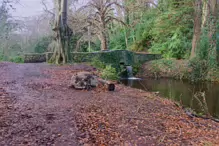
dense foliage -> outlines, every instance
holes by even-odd
[[[141,10],[141,13],[134,13],[135,17],[129,20],[133,22],[138,21],[136,25],[126,29],[125,31],[129,32],[128,45],[127,49],[130,49],[134,51],[149,51],[153,53],[162,53],[164,57],[171,58],[183,58],[187,57],[190,52],[192,39],[193,22],[192,18],[194,9],[192,4],[193,0],[183,0],[183,2],[174,2],[174,0],[160,0],[156,8],[149,8]],[[111,48],[122,49],[126,49],[125,43],[124,30],[117,28],[116,32],[111,39]]]

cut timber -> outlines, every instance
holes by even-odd
[[[99,82],[105,85],[107,85],[108,92],[109,91],[115,91],[115,84],[109,81],[103,80],[104,79],[99,79]]]
[[[97,87],[98,83],[98,80],[96,76],[89,72],[79,72],[75,74],[71,77],[71,79],[70,86],[74,87],[76,89],[91,89],[93,87]]]
[[[90,90],[90,89],[98,87],[98,86],[100,83],[102,87],[103,86],[107,87],[107,90],[110,91],[114,91],[115,89],[115,84],[112,82],[104,80],[96,76],[94,73],[90,72],[82,71],[83,72],[78,72],[73,75],[72,75],[70,83],[70,86],[68,87],[72,87],[76,89],[85,89]]]

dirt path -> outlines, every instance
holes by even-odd
[[[3,63],[0,65],[1,69],[0,72],[1,76],[0,81],[1,86],[6,90],[14,104],[8,115],[10,119],[8,122],[9,125],[5,127],[6,131],[1,134],[0,144],[5,145],[17,145],[21,144],[38,145],[49,145],[53,144],[60,145],[77,145],[74,115],[75,104],[81,100],[73,101],[76,97],[80,98],[89,96],[89,92],[85,92],[82,94],[76,91],[68,90],[66,85],[63,89],[61,82],[55,82],[58,84],[53,84],[48,80],[50,77],[49,75],[43,74],[43,70],[49,66],[45,64],[21,64]],[[48,67],[52,70],[54,67]]]
[[[101,90],[83,91],[79,91],[68,88],[68,81],[72,73],[81,70],[93,71],[93,68],[83,65],[74,65],[61,67],[44,64],[24,64],[0,63],[0,146],[34,145],[39,146],[49,145],[64,146],[91,145],[122,145],[126,146],[139,145],[178,145],[182,144],[186,145],[201,144],[199,145],[210,144],[219,144],[219,124],[208,120],[196,119],[191,119],[186,116],[180,108],[175,107],[173,103],[167,100],[164,100],[150,93],[125,87],[118,85],[115,92],[109,92]]]

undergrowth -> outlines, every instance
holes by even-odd
[[[209,66],[208,61],[204,60],[201,60],[197,58],[193,58],[195,59],[187,60],[165,59],[155,60],[148,63],[144,66],[144,72],[147,72],[144,74],[147,74],[152,77],[158,78],[163,77],[178,79],[183,80],[183,79],[188,80],[192,82],[206,81],[210,81],[219,82],[219,69],[218,67],[214,68],[209,68]]]
[[[98,69],[103,69],[107,66],[96,57],[91,60],[91,65],[97,68]]]
[[[12,57],[8,60],[11,62],[18,63],[24,63],[24,58],[21,56],[15,56],[17,57]]]
[[[24,57],[22,56],[17,56],[9,57],[5,57],[5,56],[0,54],[0,62],[3,61],[7,61],[17,63],[24,63]]]
[[[101,61],[97,58],[93,58],[90,64],[94,67],[98,69],[100,73],[102,78],[108,80],[118,80],[120,76],[121,77],[127,77],[127,73],[126,66],[121,67],[120,65],[120,68],[115,68],[110,64],[106,64]],[[139,71],[142,65],[141,63],[134,63],[136,64],[132,65],[133,69],[133,75],[136,75]]]
[[[114,68],[110,65],[106,65],[106,67],[102,70],[101,71],[101,76],[103,79],[110,80],[118,80],[118,77],[116,69]]]
[[[116,68],[112,67],[111,65],[107,65],[99,60],[98,58],[93,58],[91,62],[91,65],[97,68],[99,71],[101,75],[101,79],[102,78],[106,80],[118,80],[118,74]]]

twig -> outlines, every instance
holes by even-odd
[[[53,17],[54,18],[55,18],[55,14],[49,10],[48,9],[47,4],[46,6],[45,0],[42,0],[41,2],[44,7],[44,11],[52,15]]]
[[[144,85],[144,84],[141,83],[141,80],[138,80],[138,81],[144,89],[145,91],[149,91],[148,90]]]

